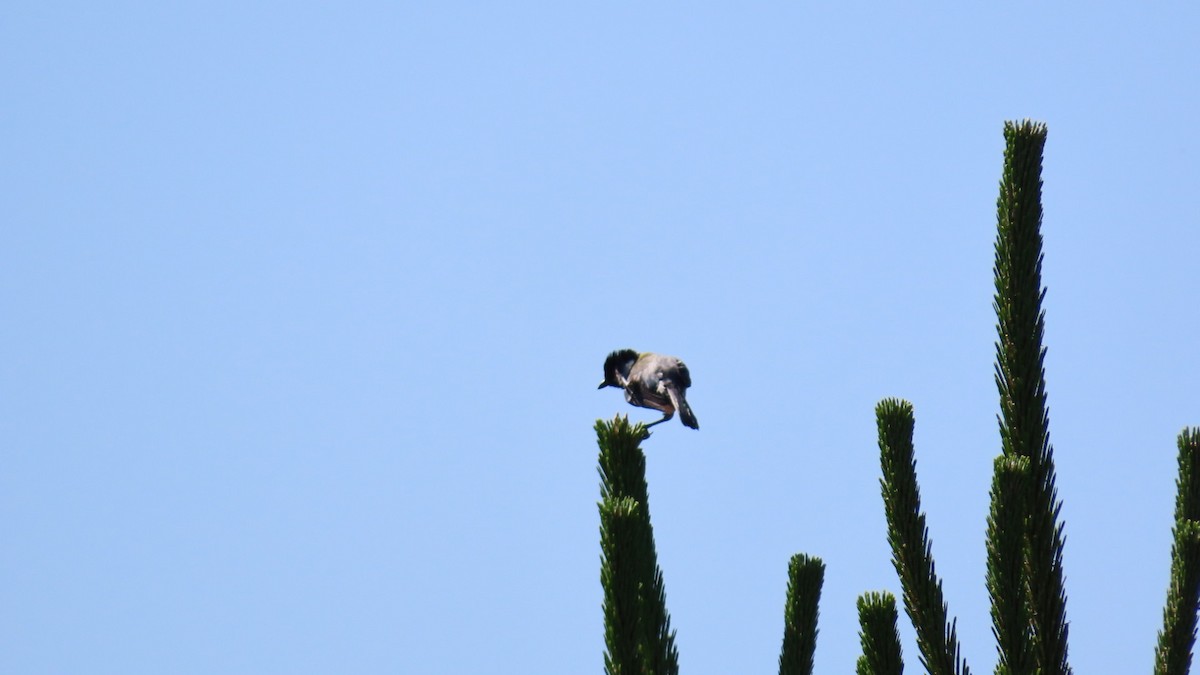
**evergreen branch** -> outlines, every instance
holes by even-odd
[[[1197,610],[1200,605],[1200,428],[1184,429],[1178,438],[1179,457],[1178,462],[1177,494],[1173,535],[1171,576],[1164,616],[1164,627],[1159,633],[1155,659],[1155,675],[1186,675],[1190,669],[1197,628]]]
[[[642,622],[641,610],[638,556],[637,549],[641,539],[640,533],[641,519],[637,502],[629,497],[607,499],[600,503],[602,563],[601,580],[604,592],[605,645],[605,674],[610,675],[637,675],[646,671],[645,656],[649,651]]]
[[[1200,520],[1200,427],[1183,430],[1177,438],[1179,475],[1177,479],[1177,495],[1175,517],[1177,522],[1188,520]]]
[[[638,443],[649,436],[643,425],[630,425],[626,417],[618,417],[611,422],[597,421],[596,428],[599,448],[599,472],[601,476],[601,543],[602,553],[601,582],[604,589],[604,607],[606,643],[605,670],[608,675],[678,675],[678,654],[666,607],[664,579],[658,565],[649,511],[645,469],[645,456]]]
[[[894,567],[900,578],[906,611],[916,631],[921,663],[931,675],[969,674],[969,670],[962,660],[954,622],[947,623],[948,610],[943,597],[941,582],[936,575],[924,514],[921,510],[912,439],[914,425],[913,410],[910,403],[896,399],[887,399],[877,404],[876,411],[883,476],[881,484]]]
[[[819,600],[824,578],[825,566],[820,558],[797,554],[790,559],[788,573],[789,579],[785,611],[785,628],[779,663],[779,675],[809,675],[813,672],[814,656],[818,631]]]
[[[1046,135],[1045,124],[1026,122],[1005,124],[1006,147],[998,207],[998,231],[995,247],[995,301],[998,335],[995,375],[1001,401],[1000,431],[1005,456],[1028,457],[1031,485],[1027,506],[1025,555],[1027,598],[1037,668],[1046,675],[1068,675],[1071,671],[1067,658],[1068,627],[1062,565],[1063,533],[1058,518],[1061,507],[1057,494],[1052,448],[1049,440],[1044,371],[1044,313],[1041,306],[1046,292],[1041,283],[1042,249],[1041,165]]]
[[[858,658],[856,670],[857,675],[903,675],[903,661],[897,625],[898,617],[895,598],[891,593],[885,592],[879,593],[869,592],[860,596],[857,601],[860,626],[860,638],[863,654]]]
[[[642,424],[631,425],[626,416],[617,416],[610,423],[598,419],[595,426],[600,449],[598,469],[601,477],[601,498],[629,496],[640,504],[648,504],[647,485],[645,479],[645,456],[640,447],[640,442],[649,437],[649,433]]]
[[[991,601],[991,614],[999,655],[996,671],[997,675],[1030,675],[1034,674],[1029,618],[1024,598],[1023,551],[1025,536],[1025,515],[1029,476],[1029,462],[1027,458],[1002,456],[995,459],[990,511],[987,528],[987,586]]]

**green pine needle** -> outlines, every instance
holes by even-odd
[[[1024,457],[1002,455],[995,460],[990,512],[987,523],[987,587],[992,603],[991,612],[998,653],[997,675],[1031,675],[1035,672],[1032,655],[1032,640],[1029,617],[1024,596],[1024,577],[1023,550],[1025,538],[1026,498],[1029,492],[1029,460]]]
[[[627,418],[618,417],[611,422],[598,421],[595,427],[599,446],[601,545],[602,554],[601,581],[604,592],[605,642],[605,672],[609,675],[678,675],[678,656],[665,599],[665,585],[658,565],[649,513],[644,454],[639,445],[648,435],[643,425],[630,425]]]
[[[1042,304],[1045,294],[1042,282],[1041,187],[1042,160],[1047,131],[1045,124],[1026,122],[1005,124],[1004,134],[1006,142],[1003,173],[997,205],[998,216],[994,274],[996,291],[994,299],[998,333],[995,379],[1000,394],[1001,412],[999,423],[1004,455],[1028,458],[1031,487],[1027,505],[1025,556],[1026,596],[1037,669],[1045,675],[1066,675],[1072,672],[1067,659],[1068,628],[1062,563],[1063,539],[1052,449],[1049,439],[1044,370],[1045,349],[1043,342],[1045,319]]]
[[[924,514],[921,510],[912,440],[914,424],[912,404],[904,400],[887,399],[877,404],[876,413],[883,474],[881,485],[888,527],[888,537],[893,553],[893,564],[900,578],[906,611],[916,631],[921,663],[931,675],[967,675],[970,671],[962,659],[954,622],[947,623],[948,610],[943,597],[941,582],[936,574]]]
[[[898,613],[894,596],[887,592],[869,592],[860,596],[857,601],[860,629],[860,638],[863,654],[858,658],[856,670],[857,675],[903,675],[903,662],[898,630]]]
[[[785,612],[785,628],[779,664],[780,675],[812,675],[817,634],[819,600],[824,578],[825,566],[820,558],[797,554],[790,559],[788,574],[789,579]]]
[[[1155,660],[1155,675],[1186,675],[1190,670],[1197,629],[1197,609],[1200,604],[1200,428],[1184,429],[1178,438],[1179,451],[1176,507],[1170,583],[1164,615],[1164,628],[1159,632]]]

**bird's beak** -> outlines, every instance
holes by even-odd
[[[607,386],[607,382],[601,382],[597,388],[598,389],[602,389],[606,387]]]

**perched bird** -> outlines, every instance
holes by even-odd
[[[646,426],[653,426],[671,419],[677,410],[684,425],[698,430],[698,421],[686,401],[685,390],[692,385],[687,366],[677,357],[648,353],[639,353],[629,348],[611,352],[604,363],[604,379],[598,388],[609,386],[624,388],[626,401],[635,406],[659,410],[664,413],[663,418]]]

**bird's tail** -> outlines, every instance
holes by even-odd
[[[684,425],[693,429],[699,429],[698,422],[687,401],[683,391],[677,391],[675,387],[667,387],[667,392],[672,404],[678,412],[681,420]]]

